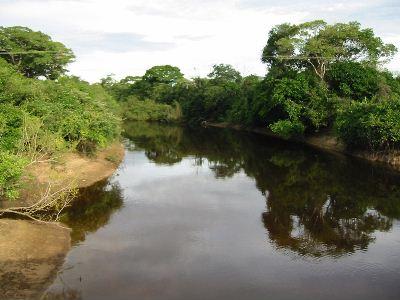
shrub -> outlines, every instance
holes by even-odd
[[[179,104],[175,103],[174,106],[163,104],[157,103],[152,100],[139,100],[135,97],[131,97],[123,106],[124,116],[127,120],[138,121],[164,121],[168,122],[173,121],[177,121],[181,116],[180,108]]]
[[[400,146],[400,100],[390,100],[392,101],[374,102],[367,102],[369,101],[357,102],[353,101],[348,105],[341,108],[337,117],[335,126],[337,135],[351,148],[367,149],[372,150],[386,150]]]
[[[23,122],[23,116],[24,112],[21,110],[11,105],[5,104],[0,104],[0,150],[6,150],[11,151],[16,150],[20,139],[22,135],[22,131],[21,130]]]
[[[71,78],[65,77],[60,79],[58,83],[49,81],[44,83],[48,96],[46,99],[36,99],[26,102],[24,105],[25,110],[31,114],[43,120],[44,129],[61,136],[70,147],[87,152],[91,152],[95,151],[97,147],[103,147],[109,142],[117,138],[120,132],[120,125],[121,121],[118,115],[118,106],[113,98],[107,94],[103,88],[99,85],[92,85],[73,77]],[[91,148],[89,151],[88,144]]]
[[[370,99],[376,95],[380,88],[379,84],[381,80],[379,72],[374,68],[366,66],[356,62],[340,62],[332,65],[327,74],[327,80],[334,93],[341,97],[344,97],[356,100],[362,100],[366,98]]]
[[[6,152],[0,152],[0,198],[15,199],[18,195],[19,181],[22,175],[24,168],[26,164],[26,160],[16,155],[10,154]]]
[[[271,79],[264,81],[271,92],[266,95],[265,103],[260,111],[270,127],[276,133],[288,138],[290,134],[296,135],[300,135],[306,132],[313,132],[329,125],[333,117],[334,109],[333,111],[334,103],[333,98],[329,96],[329,92],[324,83],[318,81],[306,71],[302,73],[293,74],[288,78],[284,78],[277,80]]]
[[[24,161],[34,162],[39,158],[50,155],[57,151],[68,148],[74,150],[90,153],[112,141],[119,136],[121,123],[119,115],[119,107],[113,98],[99,85],[92,85],[75,77],[60,77],[58,81],[29,79],[17,72],[15,68],[0,59],[0,197],[16,198],[17,183],[22,173]]]
[[[286,120],[281,120],[274,123],[269,126],[272,131],[276,134],[286,139],[288,139],[292,137],[296,137],[304,135],[305,127],[300,121],[294,120],[296,121]]]

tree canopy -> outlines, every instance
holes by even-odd
[[[242,78],[240,72],[234,69],[231,65],[227,64],[216,64],[218,65],[213,65],[212,70],[212,72],[207,76],[211,79],[215,81],[224,82],[240,82]]]
[[[334,63],[346,61],[360,62],[375,67],[379,64],[385,62],[393,56],[397,50],[395,46],[391,44],[384,44],[380,37],[376,37],[371,28],[361,29],[361,25],[357,22],[341,23],[330,25],[321,20],[317,20],[296,25],[286,23],[274,27],[270,32],[267,44],[264,48],[261,60],[271,68],[300,70],[306,68],[311,68],[319,78],[324,79],[327,70]]]
[[[262,59],[269,67],[267,74],[263,77],[253,76],[244,77],[229,64],[215,64],[207,77],[185,80],[177,67],[169,66],[157,66],[149,69],[142,78],[133,77],[116,82],[107,87],[124,105],[125,117],[140,119],[158,119],[162,121],[175,121],[180,117],[186,123],[194,125],[204,122],[227,122],[243,126],[266,127],[275,134],[285,138],[299,138],[322,131],[334,134],[349,147],[366,149],[372,151],[400,148],[400,132],[397,125],[400,97],[400,77],[383,69],[384,63],[390,60],[397,50],[394,45],[384,43],[370,28],[363,29],[358,22],[329,24],[320,20],[294,25],[286,23],[275,26],[270,32],[267,43],[263,50]]]
[[[146,71],[145,75],[143,76],[143,80],[151,84],[160,83],[168,84],[172,84],[176,83],[181,79],[183,79],[183,75],[178,67],[176,67],[169,65],[164,65],[162,66],[155,66]]]
[[[43,76],[49,79],[55,79],[66,72],[65,66],[74,60],[75,57],[72,51],[59,42],[55,42],[47,35],[39,31],[34,31],[29,28],[18,26],[12,27],[0,27],[0,57],[4,59],[9,63],[15,65],[20,72],[27,77],[32,78],[36,78]]]

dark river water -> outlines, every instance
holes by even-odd
[[[72,236],[73,247],[56,279],[46,293],[50,298],[67,299],[334,299],[400,299],[400,177],[382,167],[354,159],[320,152],[303,146],[285,143],[254,134],[218,129],[190,129],[165,125],[134,123],[126,125],[126,158],[115,176],[81,192],[79,199],[62,219],[73,229]]]

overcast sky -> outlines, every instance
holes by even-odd
[[[71,73],[93,82],[108,74],[113,73],[119,78],[129,75],[142,75],[146,69],[154,65],[169,64],[178,66],[187,77],[206,75],[214,63],[229,63],[246,75],[253,74],[263,75],[267,69],[260,61],[260,54],[267,40],[268,32],[273,25],[287,22],[296,23],[318,19],[323,19],[329,22],[345,22],[357,20],[365,27],[371,27],[386,42],[394,43],[400,50],[400,0],[243,0],[50,0],[0,0],[0,26],[22,25],[42,31],[52,36],[54,40],[61,41],[73,50],[77,57],[75,62],[69,67]],[[394,71],[400,71],[400,54],[387,66]]]

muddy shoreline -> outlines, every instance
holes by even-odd
[[[325,133],[322,133],[300,139],[290,139],[287,141],[304,144],[322,150],[338,154],[351,156],[388,166],[396,171],[400,171],[400,151],[382,152],[373,153],[366,151],[349,151],[342,142],[332,135]],[[254,128],[241,126],[228,123],[214,123],[206,122],[201,125],[206,127],[227,128],[244,131],[252,132],[268,136],[269,137],[282,140],[283,138],[275,134],[267,128]]]
[[[39,299],[57,272],[71,246],[70,230],[59,224],[52,224],[40,223],[26,220],[0,219],[0,299]],[[116,170],[123,159],[125,151],[122,143],[116,143],[97,153],[95,157],[90,158],[74,153],[68,153],[59,158],[57,163],[48,163],[38,164],[28,169],[27,174],[30,181],[23,191],[21,199],[16,201],[0,203],[1,207],[29,205],[50,181],[54,182],[55,186],[64,184],[66,180],[75,180],[77,188],[83,188],[110,177]]]

